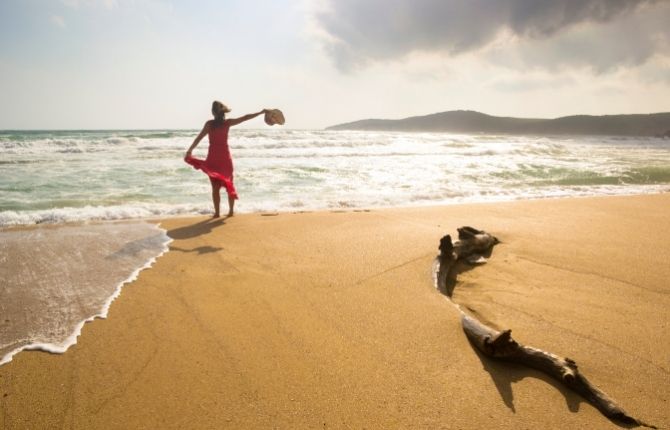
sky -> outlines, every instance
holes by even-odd
[[[652,113],[670,111],[670,0],[210,0],[0,0],[0,129],[198,129],[210,116],[211,101],[220,100],[232,108],[233,117],[267,108],[282,108],[289,128],[312,129],[367,118],[400,118],[458,109],[475,110],[493,115],[548,118],[576,114]],[[245,125],[256,128],[265,126],[259,118]]]

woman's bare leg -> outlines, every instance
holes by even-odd
[[[212,198],[215,212],[213,217],[217,219],[220,215],[220,190],[221,186],[219,182],[213,179],[210,179],[210,180],[212,187]]]
[[[235,199],[229,195],[228,196],[228,202],[229,208],[228,217],[232,217],[234,214],[234,207]]]

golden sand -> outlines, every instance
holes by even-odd
[[[664,428],[670,427],[670,212],[670,194],[646,196],[551,200],[354,212],[282,213],[275,216],[240,215],[224,221],[199,218],[163,220],[162,224],[174,239],[169,252],[125,289],[112,306],[108,318],[85,325],[77,345],[62,355],[23,351],[0,369],[0,428],[74,428],[79,429],[152,428],[444,428],[464,429],[509,428],[618,428],[585,401],[539,372],[488,360],[475,352],[461,330],[458,310],[432,286],[430,268],[440,237],[465,224],[489,231],[503,241],[494,250],[489,263],[460,274],[453,299],[498,328],[511,328],[517,341],[575,359],[583,373],[635,417]]]

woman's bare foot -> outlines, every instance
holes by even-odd
[[[219,218],[220,216],[220,214],[219,213],[215,213],[212,218]]]
[[[227,217],[233,217],[234,215],[233,211],[230,211],[227,215]]]

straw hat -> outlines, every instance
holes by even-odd
[[[271,126],[277,124],[284,125],[285,119],[283,114],[280,110],[276,109],[269,109],[265,111],[264,120],[266,124]]]

